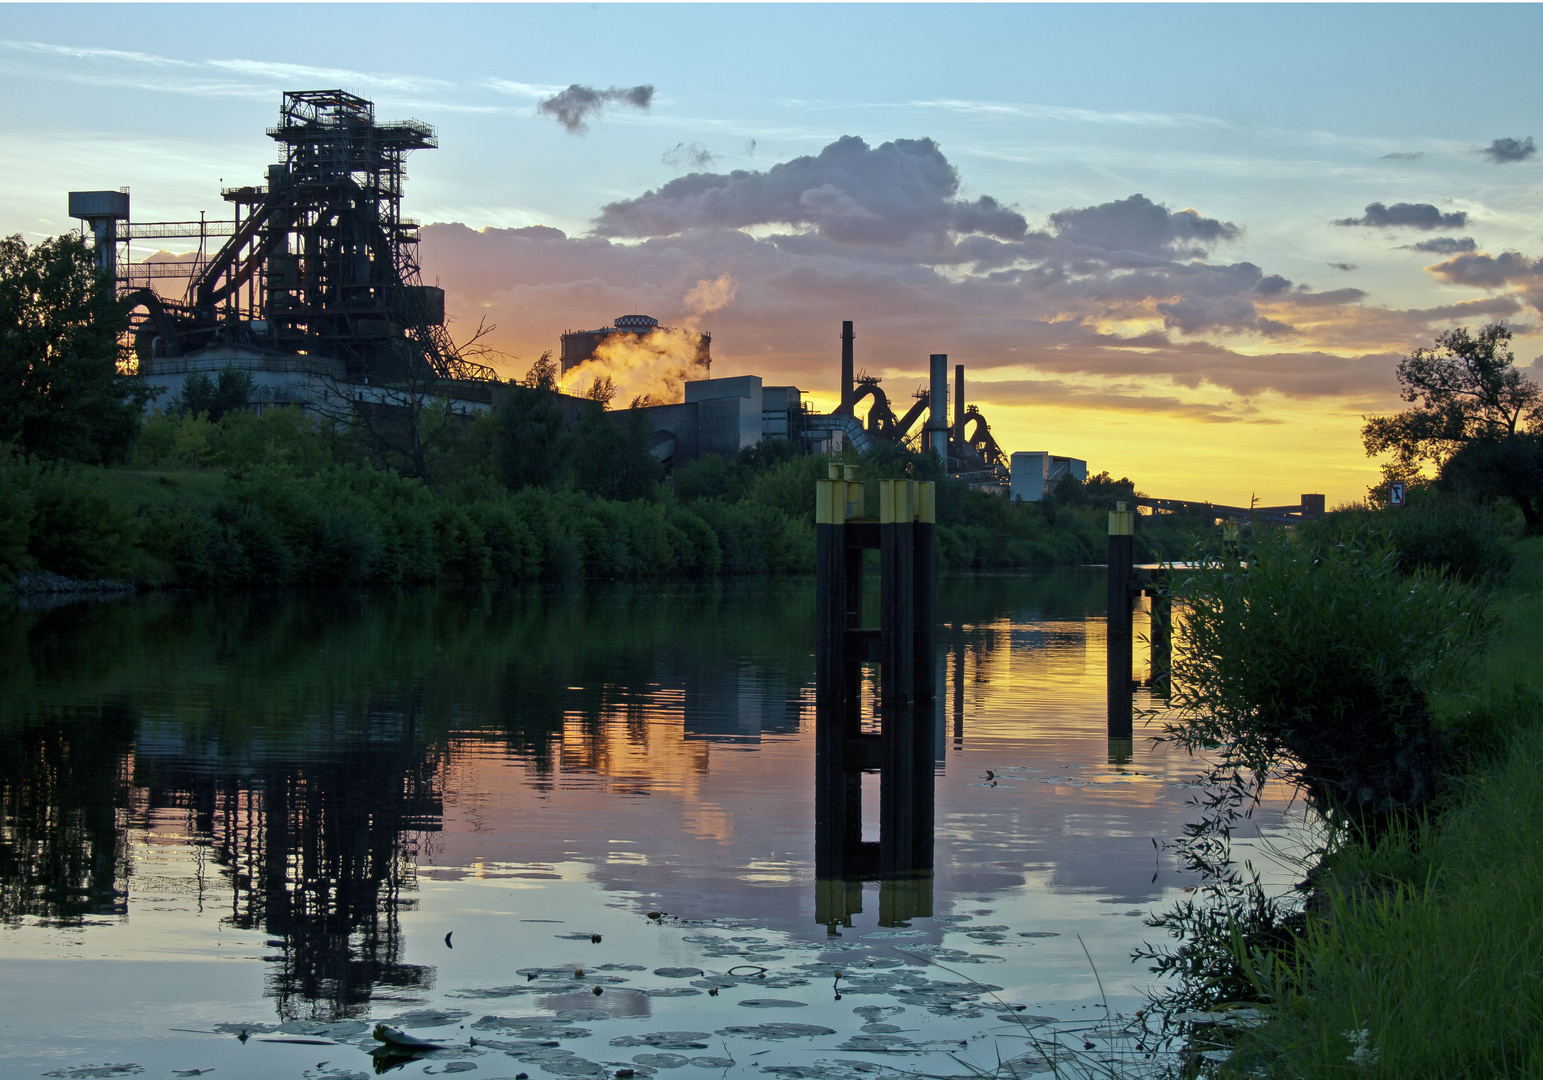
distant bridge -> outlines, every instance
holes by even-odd
[[[1272,523],[1289,524],[1321,517],[1325,511],[1325,497],[1321,494],[1303,494],[1298,505],[1237,507],[1205,502],[1157,498],[1138,496],[1133,499],[1136,505],[1146,507],[1157,513],[1211,514],[1215,519],[1230,520],[1241,524],[1253,521],[1267,521]]]

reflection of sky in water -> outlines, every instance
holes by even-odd
[[[114,1061],[242,1075],[299,1075],[322,1059],[367,1068],[359,1051],[196,1034],[223,1023],[392,1016],[410,1009],[461,1007],[471,1019],[584,1007],[610,1014],[591,1039],[564,1044],[597,1061],[629,1061],[605,1039],[659,1028],[709,1030],[770,1019],[825,1023],[846,1035],[864,1020],[849,1009],[894,1001],[853,993],[834,1003],[828,979],[760,995],[807,1004],[764,1014],[735,1005],[749,993],[645,996],[627,988],[482,998],[459,994],[520,983],[519,969],[608,963],[644,965],[616,977],[660,989],[652,968],[766,964],[776,975],[802,963],[894,957],[933,979],[971,978],[1002,987],[998,997],[1068,1021],[1098,1015],[1094,966],[1115,1009],[1132,1012],[1148,975],[1128,954],[1150,931],[1139,918],[1172,902],[1186,882],[1154,844],[1180,834],[1193,764],[1141,742],[1117,765],[1104,736],[1102,577],[1096,570],[1047,581],[1006,577],[947,582],[940,604],[934,917],[881,928],[881,885],[867,882],[850,928],[816,924],[812,616],[807,585],[648,589],[578,603],[546,596],[514,601],[370,602],[351,610],[155,608],[155,602],[23,619],[29,664],[2,719],[28,749],[6,777],[7,849],[79,846],[74,907],[7,880],[1,1063],[8,1076]],[[937,1017],[912,1003],[903,1026],[911,1038],[1009,1039],[991,1007],[965,1018]],[[132,642],[116,671],[70,655],[114,636]],[[104,763],[67,791],[51,753],[88,760],[89,742]],[[482,1058],[477,1075],[543,1074],[537,1066]],[[39,792],[56,803],[46,822],[16,812]],[[86,741],[69,715],[113,715]],[[766,1058],[807,1064],[814,1050],[778,1045]],[[926,966],[916,951],[951,957],[957,975]],[[875,838],[877,798],[865,802],[865,836]],[[1147,674],[1138,641],[1135,677]]]

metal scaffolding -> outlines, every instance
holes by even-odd
[[[279,122],[266,133],[282,146],[282,161],[268,168],[265,183],[221,189],[234,217],[230,220],[121,224],[116,242],[140,238],[198,238],[199,250],[187,261],[134,264],[127,256],[116,260],[121,293],[135,311],[135,349],[144,370],[159,356],[180,356],[219,343],[245,344],[286,353],[323,357],[341,362],[349,380],[388,383],[418,378],[422,368],[438,379],[479,380],[495,378],[491,369],[461,357],[444,327],[444,291],[422,283],[418,253],[418,223],[400,214],[406,158],[410,151],[437,147],[435,129],[420,120],[377,123],[373,102],[340,90],[284,92]],[[186,277],[189,284],[180,300],[161,295],[150,281]],[[206,254],[209,238],[225,238],[217,251]]]

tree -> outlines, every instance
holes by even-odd
[[[1514,499],[1522,513],[1527,535],[1543,535],[1543,433],[1514,433],[1501,438],[1487,438],[1472,440],[1454,453],[1443,465],[1440,476],[1441,486],[1462,495],[1476,496],[1484,501],[1498,496]]]
[[[524,378],[523,385],[529,389],[553,391],[557,390],[559,376],[558,365],[552,358],[551,351],[547,350],[534,362]]]
[[[497,411],[499,472],[504,484],[515,491],[529,486],[554,488],[561,481],[563,461],[563,443],[566,418],[554,389],[542,379],[528,376],[526,387],[511,386]]]
[[[155,392],[140,381],[117,371],[119,337],[127,327],[127,313],[117,304],[111,281],[100,274],[83,239],[72,235],[55,237],[30,248],[18,234],[0,241],[0,441],[12,442],[28,454],[93,463],[122,460],[131,448],[147,401]]]
[[[1543,428],[1543,399],[1538,386],[1514,367],[1514,357],[1508,345],[1513,333],[1503,323],[1488,325],[1472,336],[1465,327],[1437,334],[1435,349],[1417,349],[1401,360],[1397,369],[1401,398],[1414,406],[1392,416],[1367,417],[1362,434],[1368,456],[1391,453],[1394,459],[1383,467],[1387,479],[1421,480],[1426,464],[1440,469],[1460,448],[1475,440],[1499,440],[1516,434],[1518,427]]]
[[[248,406],[253,382],[251,374],[228,366],[212,381],[205,372],[195,372],[184,379],[181,394],[169,400],[166,408],[168,412],[195,416],[203,415],[212,423],[216,423],[227,414]]]

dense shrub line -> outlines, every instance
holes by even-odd
[[[0,577],[41,570],[82,578],[118,578],[164,587],[399,584],[807,572],[813,568],[813,482],[827,473],[827,457],[796,454],[788,443],[767,443],[729,458],[707,457],[684,466],[669,481],[648,451],[646,426],[635,416],[608,417],[596,408],[565,419],[551,393],[521,388],[496,412],[443,425],[423,478],[406,476],[385,464],[359,432],[294,410],[225,409],[218,419],[184,407],[150,413],[141,426],[132,460],[124,467],[106,468],[20,457],[13,450],[0,459]],[[907,476],[939,482],[939,553],[943,569],[1011,569],[1097,561],[1103,556],[1106,504],[1130,489],[1113,482],[1065,486],[1045,505],[1017,505],[948,480],[927,457],[888,447],[861,460],[858,474],[865,480]],[[1141,557],[1172,555],[1202,523],[1185,522],[1143,532]]]

